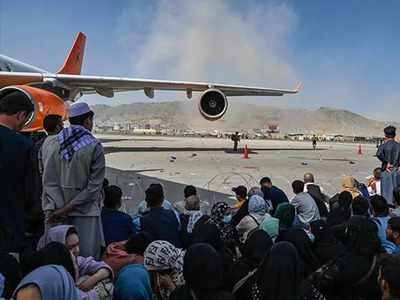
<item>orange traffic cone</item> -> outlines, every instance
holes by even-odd
[[[248,148],[246,143],[244,151],[244,159],[248,159],[249,158],[248,153]]]
[[[362,151],[361,144],[359,144],[358,153],[360,155],[362,155]]]

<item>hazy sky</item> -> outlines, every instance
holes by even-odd
[[[317,0],[277,1],[190,0],[136,1],[118,0],[74,1],[16,1],[0,0],[0,53],[16,58],[53,72],[60,68],[77,33],[82,30],[87,36],[83,74],[88,74],[162,79],[204,81],[234,84],[243,84],[275,88],[294,88],[300,80],[305,84],[301,93],[295,96],[273,97],[256,97],[245,101],[290,107],[316,108],[323,106],[348,109],[374,118],[400,121],[399,71],[400,67],[400,0],[377,1],[367,0],[326,1]],[[119,104],[147,100],[141,91],[116,95],[114,99],[106,99],[99,96],[86,97],[89,103]],[[183,100],[186,94],[159,92],[153,101],[174,100]]]

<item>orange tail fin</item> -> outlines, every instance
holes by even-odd
[[[85,48],[86,36],[81,32],[79,32],[71,50],[70,51],[68,56],[63,66],[58,72],[58,74],[62,74],[79,75],[81,74],[81,71],[84,53]]]

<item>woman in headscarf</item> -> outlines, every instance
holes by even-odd
[[[264,199],[258,195],[254,195],[250,197],[248,207],[248,213],[240,222],[236,227],[241,242],[245,241],[249,232],[255,228],[258,228],[266,216],[269,216],[266,211],[266,204]]]
[[[321,265],[317,257],[312,250],[312,243],[307,233],[303,229],[297,228],[293,228],[283,232],[278,236],[277,242],[286,241],[292,243],[295,247],[298,253],[300,261],[300,265],[301,269],[300,270],[302,278],[306,278],[310,274],[318,269]]]
[[[212,208],[211,212],[211,216],[204,223],[211,224],[215,224],[218,228],[221,240],[225,243],[225,245],[232,249],[233,249],[236,244],[238,240],[238,235],[236,229],[230,225],[230,209],[227,203],[223,202],[217,202]],[[201,223],[203,222],[198,221]]]
[[[328,226],[333,226],[342,224],[347,221],[350,217],[350,209],[353,198],[352,199],[352,194],[348,191],[343,191],[339,194],[337,202],[338,206],[331,209],[331,210],[328,214],[327,221]]]
[[[184,284],[185,282],[183,276],[183,259],[185,252],[181,249],[177,248],[167,241],[158,240],[151,243],[144,252],[144,265],[150,273],[151,277],[153,293],[157,299],[168,300],[169,295],[175,288]]]
[[[107,287],[104,285],[113,281],[113,272],[110,266],[103,262],[95,261],[93,257],[88,257],[86,258],[79,255],[79,236],[75,227],[70,225],[60,225],[49,229],[40,239],[36,248],[39,250],[51,242],[58,242],[64,244],[72,252],[76,259],[79,271],[79,288],[85,291],[91,290],[96,286],[102,290]]]
[[[79,300],[78,292],[73,279],[69,272],[64,267],[57,265],[46,265],[36,269],[25,277],[19,284],[14,293],[14,299],[19,300],[37,299],[46,300]]]
[[[115,277],[117,277],[121,269],[125,266],[132,264],[144,264],[144,252],[150,243],[154,241],[153,237],[149,232],[141,231],[130,237],[127,241],[115,242],[108,245],[104,253],[102,258],[105,263],[109,265],[112,269]]]
[[[251,293],[251,287],[254,282],[254,275],[258,267],[273,244],[273,242],[269,235],[263,230],[255,230],[250,233],[245,243],[241,248],[242,258],[233,264],[230,274],[230,287],[236,299],[237,300],[248,300]]]
[[[152,300],[152,293],[149,273],[146,268],[141,265],[137,264],[133,264],[124,267],[119,274],[115,284],[114,291],[114,300]]]
[[[220,257],[214,248],[208,244],[198,243],[190,247],[185,255],[183,272],[185,280],[185,285],[175,290],[171,295],[170,300],[234,300],[234,296],[222,289],[223,281],[223,272]]]
[[[295,208],[291,203],[286,202],[284,203],[280,203],[275,211],[274,216],[275,218],[279,219],[279,230],[282,231],[286,230],[292,227],[296,213]]]
[[[206,243],[210,245],[218,252],[221,257],[222,264],[223,270],[224,287],[229,288],[229,279],[232,266],[234,262],[234,258],[235,256],[231,249],[224,245],[222,241],[217,227],[213,224],[197,224],[193,232],[193,244],[198,243]]]
[[[263,230],[270,236],[273,241],[278,237],[279,233],[279,219],[272,217],[267,217],[269,216],[265,217],[259,227],[259,229]]]
[[[345,249],[344,253],[329,263],[313,274],[312,279],[315,286],[330,299],[350,300],[361,299],[366,300],[381,299],[380,291],[377,282],[378,269],[377,258],[381,250],[381,244],[377,233],[378,231],[376,224],[371,220],[363,216],[352,216],[348,222],[346,228]]]
[[[279,242],[273,246],[265,258],[257,273],[257,278],[252,287],[252,296],[248,295],[247,299],[258,300],[270,300],[274,299],[285,300],[321,300],[325,299],[321,293],[309,282],[305,280],[305,278],[301,276],[301,267],[299,263],[300,261],[295,247],[290,242]]]
[[[325,220],[317,220],[310,223],[311,232],[314,236],[315,240],[312,246],[312,249],[314,253],[318,258],[321,263],[324,264],[342,254],[345,250],[344,245],[335,238],[327,224]]]
[[[41,267],[49,265],[55,265],[62,266],[70,275],[75,282],[78,278],[78,274],[79,274],[75,256],[71,252],[66,246],[58,242],[50,242],[47,246],[32,254],[24,262],[24,270],[26,273],[30,273]],[[78,289],[77,291],[79,299],[84,300],[88,300],[111,299],[112,294],[109,294],[108,297],[100,297],[101,295],[99,292],[93,289],[89,290]]]
[[[352,199],[356,198],[358,196],[362,195],[356,186],[356,182],[354,178],[350,176],[345,176],[342,181],[342,188],[340,192],[336,194],[329,200],[329,204],[330,210],[331,210],[338,207],[339,205],[338,201],[339,199],[339,195],[343,192],[345,191],[350,193]]]

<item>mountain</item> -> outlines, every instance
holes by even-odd
[[[194,101],[177,101],[173,102],[158,102],[126,104],[117,106],[97,105],[91,106],[96,115],[96,123],[122,123],[127,122],[153,124],[151,125],[161,124],[165,127],[180,129],[189,129],[211,131],[211,130],[234,131],[257,129],[267,129],[269,124],[278,124],[282,133],[335,134],[365,136],[382,136],[385,123],[373,120],[347,110],[324,107],[315,110],[303,109],[286,109],[269,106],[249,104],[238,102],[230,101],[228,111],[222,119],[212,122],[206,120],[202,118]]]

